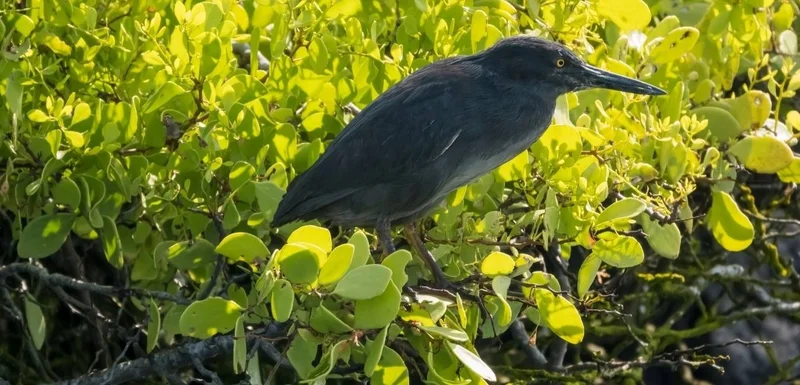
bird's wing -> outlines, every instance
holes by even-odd
[[[276,214],[277,220],[301,215],[314,210],[360,189],[392,181],[401,184],[413,181],[416,175],[447,152],[462,133],[467,114],[462,100],[477,92],[474,85],[475,69],[467,65],[463,65],[456,59],[449,59],[429,66],[413,74],[390,89],[361,112],[329,146],[317,162],[308,170],[293,181]]]

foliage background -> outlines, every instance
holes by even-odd
[[[642,383],[779,383],[797,377],[800,276],[793,264],[798,259],[800,158],[795,155],[800,119],[797,109],[797,1],[668,1],[664,0],[518,1],[505,0],[139,1],[4,0],[0,9],[0,88],[5,100],[0,105],[0,240],[2,244],[0,378],[13,384],[64,383],[269,383],[370,381],[374,383],[482,383],[495,376],[500,382]],[[381,260],[371,229],[326,229],[316,222],[270,229],[270,219],[288,181],[308,168],[359,110],[412,71],[441,58],[481,51],[502,37],[527,33],[564,42],[591,63],[668,89],[667,97],[644,98],[601,90],[586,91],[560,99],[553,126],[531,150],[455,193],[423,223],[427,244],[467,297],[427,287],[428,276],[418,259],[405,250]]]

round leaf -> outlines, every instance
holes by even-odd
[[[302,242],[314,244],[320,248],[326,253],[330,253],[332,249],[332,243],[330,231],[326,228],[310,225],[306,225],[294,230],[288,238],[287,243],[291,243]]]
[[[649,24],[651,19],[651,14],[650,9],[644,1],[640,0],[601,0],[597,2],[597,11],[600,16],[613,22],[623,31],[641,30]]]
[[[216,252],[228,258],[233,261],[241,259],[249,263],[253,262],[255,258],[260,257],[264,258],[269,255],[267,248],[261,240],[252,234],[240,232],[236,232],[225,237],[216,248]]]
[[[354,327],[358,329],[376,329],[385,327],[396,318],[400,309],[401,294],[398,288],[391,282],[387,281],[386,289],[379,296],[364,300],[359,300],[355,302]]]
[[[791,148],[784,142],[772,136],[764,136],[760,137],[748,136],[732,146],[729,151],[746,168],[759,173],[772,174],[790,166],[794,158]]]
[[[515,263],[512,257],[502,252],[492,252],[482,260],[480,269],[482,273],[487,276],[492,277],[499,275],[505,275],[510,274],[514,269]]]
[[[629,236],[620,236],[609,239],[599,239],[592,250],[592,255],[595,255],[609,265],[620,268],[627,268],[639,265],[644,261],[644,253],[641,244],[635,239]]]
[[[277,258],[277,262],[280,267],[281,273],[291,282],[296,284],[303,283],[309,283],[315,281],[319,272],[320,264],[319,255],[304,245],[291,243],[284,246],[280,251]]]
[[[674,223],[669,223],[662,226],[656,221],[651,220],[648,216],[643,216],[641,222],[643,230],[647,235],[647,239],[648,243],[656,253],[663,257],[673,259],[677,258],[680,252],[681,236],[678,226]]]
[[[359,267],[346,274],[338,283],[333,293],[347,299],[356,300],[366,300],[381,295],[386,290],[387,286],[391,280],[392,272],[388,267],[373,264]]]
[[[41,216],[28,223],[24,228],[21,233],[17,247],[17,252],[21,258],[44,258],[58,251],[66,240],[76,218],[75,214],[59,213],[58,214],[46,215]]]
[[[242,313],[243,309],[235,302],[218,297],[211,297],[206,299],[195,302],[188,306],[180,318],[180,326],[181,334],[201,339],[206,339],[218,333],[224,334],[230,331],[235,327],[235,323]]]

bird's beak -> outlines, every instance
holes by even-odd
[[[636,94],[653,95],[666,95],[665,91],[659,88],[638,80],[619,75],[584,63],[582,72],[591,87],[609,89]]]

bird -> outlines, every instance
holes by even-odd
[[[415,71],[378,96],[349,122],[312,166],[291,181],[279,203],[272,220],[273,228],[292,222],[314,220],[345,228],[375,228],[384,256],[393,253],[392,228],[402,226],[405,239],[428,266],[438,287],[447,287],[450,283],[421,239],[417,223],[443,202],[450,193],[502,165],[530,147],[550,126],[558,97],[564,94],[592,88],[600,88],[650,96],[665,95],[666,91],[639,80],[619,75],[590,65],[561,43],[522,34],[499,40],[486,49],[471,55],[453,56],[436,61]]]

